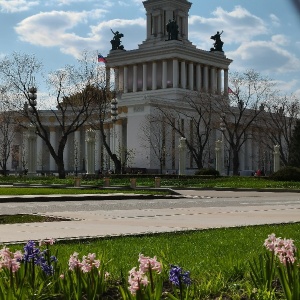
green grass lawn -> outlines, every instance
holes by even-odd
[[[70,219],[66,219],[60,218],[46,216],[29,214],[19,214],[15,215],[0,215],[0,224],[8,224],[23,223],[42,222],[62,221],[66,221]]]
[[[197,231],[170,233],[125,237],[117,237],[85,240],[61,241],[51,246],[52,252],[58,251],[59,260],[63,268],[68,268],[68,260],[71,254],[78,252],[80,257],[89,253],[96,253],[98,257],[102,257],[105,264],[105,270],[109,272],[114,282],[120,280],[122,273],[127,278],[128,271],[138,264],[138,257],[139,253],[152,257],[155,256],[164,263],[166,272],[164,276],[167,276],[167,270],[171,264],[176,264],[187,270],[191,271],[191,277],[197,285],[197,299],[247,299],[253,288],[249,275],[249,262],[258,257],[264,250],[263,243],[269,234],[273,233],[277,236],[294,239],[296,246],[300,247],[300,224],[294,224],[258,226],[232,228],[214,229]],[[14,250],[22,249],[22,245],[10,245],[9,248]],[[229,298],[215,298],[225,294]]]
[[[264,189],[268,188],[287,189],[300,189],[300,182],[286,181],[281,182],[269,180],[268,178],[262,177],[241,177],[237,176],[233,177],[232,176],[215,178],[213,177],[210,178],[198,176],[167,176],[163,175],[161,178],[161,187],[173,187],[178,188],[182,187],[203,188],[235,188]],[[59,179],[56,177],[22,177],[8,176],[6,177],[0,177],[0,185],[7,184],[18,183],[47,185],[51,184],[59,188],[59,185],[65,185],[69,187],[74,187],[74,178],[70,177],[65,179]],[[111,187],[117,186],[125,188],[130,186],[130,178],[133,177],[137,179],[137,187],[154,187],[155,181],[154,176],[139,175],[127,176],[117,176],[112,175],[110,178]],[[98,187],[100,189],[104,183],[104,179],[85,179],[83,178],[81,182],[81,186],[91,186],[94,188]]]
[[[59,188],[29,187],[0,187],[0,195],[14,196],[29,195],[53,195],[57,194],[68,195],[93,194],[115,194],[120,193],[129,194],[136,194],[165,195],[170,194],[166,191],[154,191],[143,189],[134,190],[114,189],[83,189]]]
[[[274,233],[279,237],[293,239],[298,250],[300,246],[300,223],[286,224],[216,229],[135,236],[102,238],[67,241],[60,241],[53,245],[53,252],[58,251],[59,261],[63,268],[68,269],[68,259],[74,252],[78,252],[80,257],[92,253],[96,253],[98,257],[103,257],[104,269],[109,272],[113,281],[119,282],[122,276],[126,279],[129,270],[138,265],[138,258],[139,252],[151,257],[156,256],[164,263],[165,271],[164,275],[167,279],[167,270],[171,264],[176,264],[187,270],[191,271],[191,276],[197,287],[197,299],[252,299],[250,295],[254,288],[249,275],[250,269],[248,263],[264,251],[263,243],[269,234]],[[242,177],[226,177],[214,179],[187,178],[181,179],[170,179],[162,178],[162,186],[175,187],[220,188],[236,188],[263,189],[267,188],[288,189],[300,189],[300,184],[296,182],[274,182],[264,178]],[[19,187],[20,188],[1,187],[0,190],[10,193],[28,194],[75,193],[101,193],[102,189],[92,189],[88,190],[74,189]],[[137,178],[138,185],[151,187],[154,183],[153,178],[143,178]],[[115,179],[111,178],[111,185],[126,185],[128,179]],[[22,249],[23,245],[8,245],[11,250]],[[88,184],[96,184],[89,180]],[[112,189],[104,192],[113,192]],[[52,237],[48,231],[47,236]],[[271,299],[284,299],[279,297]],[[150,192],[145,188],[146,193]]]

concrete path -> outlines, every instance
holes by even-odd
[[[67,210],[58,208],[50,211],[45,211],[40,214],[73,219],[71,221],[0,225],[0,243],[10,243],[25,242],[31,239],[38,240],[47,238],[64,239],[74,239],[92,237],[99,237],[119,235],[131,235],[160,232],[168,232],[212,228],[294,222],[300,222],[300,194],[292,193],[267,193],[247,191],[243,192],[235,192],[192,190],[180,190],[182,198],[175,197],[167,201],[162,199],[162,206],[159,199],[138,201],[134,199],[130,201],[131,206],[125,206],[119,209],[114,206],[110,209],[100,209],[84,210],[84,202],[78,202],[78,209]],[[70,207],[75,206],[77,202],[69,202]],[[49,204],[40,203],[47,209]],[[138,202],[139,206],[134,206],[134,201]],[[17,204],[10,203],[11,208]],[[25,210],[27,204],[23,204]],[[153,202],[152,206],[148,203]],[[32,198],[26,200],[32,201]],[[110,205],[114,204],[113,200]]]

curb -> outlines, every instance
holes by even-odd
[[[32,195],[12,196],[6,195],[0,196],[0,203],[15,202],[21,203],[22,202],[42,202],[65,201],[84,201],[95,200],[99,201],[110,200],[119,200],[136,199],[140,200],[147,199],[163,199],[180,198],[184,198],[184,196],[177,192],[171,189],[148,189],[154,191],[166,191],[170,193],[170,195],[162,195],[140,194],[135,193],[133,194],[126,194],[121,192],[112,194],[76,194],[64,195],[60,194],[44,195]],[[135,191],[139,191],[136,188]]]

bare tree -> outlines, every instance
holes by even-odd
[[[238,175],[240,162],[239,159],[240,150],[244,143],[252,136],[248,134],[251,126],[255,126],[255,122],[258,120],[258,116],[264,111],[264,103],[273,95],[274,91],[272,90],[273,84],[268,78],[262,76],[253,70],[249,70],[244,73],[233,73],[230,78],[231,90],[228,97],[225,95],[216,102],[214,108],[215,112],[220,118],[220,127],[223,131],[223,137],[228,144],[230,148],[232,159],[233,175]]]
[[[266,111],[264,121],[264,125],[266,129],[265,133],[267,138],[272,142],[268,144],[272,147],[275,145],[279,145],[281,162],[282,162],[284,166],[288,165],[291,142],[294,127],[299,117],[300,111],[300,106],[299,99],[292,95],[289,97],[285,96],[281,97],[277,96],[269,99],[266,103]],[[274,150],[271,147],[270,150]]]
[[[10,156],[12,152],[12,145],[15,135],[15,129],[17,126],[17,120],[16,115],[14,111],[10,110],[9,103],[9,97],[6,92],[6,88],[2,87],[0,90],[1,95],[0,112],[0,167],[2,170],[3,175],[7,175],[7,163]]]
[[[77,66],[67,66],[60,70],[55,71],[48,76],[47,81],[49,86],[50,96],[44,103],[38,104],[43,100],[36,101],[36,88],[34,80],[36,73],[41,70],[41,63],[37,61],[35,57],[30,55],[14,53],[10,56],[5,57],[0,63],[0,73],[7,85],[11,87],[11,92],[14,93],[14,100],[15,110],[27,120],[22,125],[26,127],[29,123],[35,126],[37,135],[40,136],[45,143],[58,168],[59,178],[65,178],[65,170],[63,154],[66,143],[69,136],[87,122],[93,112],[94,93],[91,87],[94,83],[96,70],[96,61],[91,61],[86,53],[83,54],[83,58],[79,61]],[[61,132],[56,150],[50,140],[49,125],[45,117],[53,116]],[[45,110],[46,103],[54,99],[54,104],[47,110]]]
[[[188,93],[178,102],[172,102],[168,104],[163,104],[156,102],[155,107],[164,117],[165,123],[173,129],[178,135],[178,136],[186,138],[186,144],[189,151],[199,170],[203,168],[203,159],[206,151],[209,147],[209,143],[214,125],[213,106],[216,100],[216,96],[211,94],[199,93]]]
[[[158,160],[160,168],[160,174],[162,174],[163,170],[166,166],[166,162],[168,154],[172,153],[172,143],[168,142],[166,137],[171,135],[169,131],[173,127],[167,126],[166,120],[163,114],[158,111],[153,115],[148,115],[146,119],[142,126],[139,138],[140,138],[141,146],[145,148],[150,151],[157,160]]]
[[[111,149],[105,126],[111,122],[115,122],[112,115],[111,111],[111,107],[112,103],[116,100],[117,96],[116,91],[111,91],[109,87],[107,87],[105,81],[101,79],[95,80],[93,87],[94,109],[94,113],[92,118],[89,123],[91,127],[95,130],[99,130],[101,137],[101,142],[102,142],[107,154],[113,162],[115,166],[115,173],[121,173],[122,167],[122,154],[118,155],[116,149]],[[99,78],[105,78],[103,77],[99,77],[99,73],[97,76]]]

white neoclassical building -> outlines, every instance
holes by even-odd
[[[108,120],[105,125],[106,135],[112,152],[117,154],[124,161],[126,166],[136,170],[142,169],[151,172],[160,172],[162,166],[164,171],[179,172],[179,141],[181,136],[166,128],[164,130],[164,144],[171,146],[165,149],[163,166],[159,160],[153,144],[141,143],[142,129],[151,115],[155,113],[155,105],[181,107],[185,109],[183,101],[185,95],[191,92],[207,93],[226,96],[228,91],[228,73],[229,67],[232,62],[223,51],[212,51],[199,49],[189,41],[188,15],[192,4],[185,0],[148,0],[143,2],[146,12],[147,25],[146,30],[146,39],[134,50],[127,51],[122,48],[112,44],[113,48],[106,59],[107,85],[113,83],[118,95],[118,114],[116,120]],[[114,167],[102,144],[100,132],[96,130],[92,147],[90,143],[90,128],[88,124],[69,137],[64,154],[65,170],[71,172],[86,170],[88,162],[91,174],[91,160],[95,171],[113,169]],[[34,160],[36,170],[40,172],[56,172],[56,165],[47,148],[38,136],[35,142],[36,150],[32,151],[33,144],[28,142],[28,132],[18,132],[13,146],[15,150],[8,163],[8,170],[21,170],[27,163],[24,154],[29,149],[36,159],[30,158]],[[246,142],[241,150],[240,159],[240,170],[260,168],[262,150],[258,140],[253,139]],[[204,163],[204,167],[215,166],[216,156],[215,141],[220,138],[219,128],[215,128],[211,135],[211,142],[208,155]],[[48,123],[51,144],[55,146],[59,137],[59,132],[55,124],[55,118],[48,116],[45,110],[45,119]],[[190,154],[186,152],[186,164],[181,164],[191,171],[195,171],[196,166]],[[170,35],[170,30],[167,26],[171,21],[175,26],[175,37]],[[187,122],[181,121],[186,132],[191,130]],[[94,157],[91,152],[94,146]],[[30,168],[35,169],[31,162]],[[115,78],[110,78],[113,73]],[[223,163],[226,157],[222,157]]]
[[[115,127],[117,134],[117,139],[129,148],[134,150],[135,156],[132,166],[136,168],[145,168],[154,170],[159,168],[157,159],[150,147],[141,146],[140,138],[142,125],[147,121],[147,117],[154,112],[152,100],[156,99],[162,105],[173,103],[180,106],[183,98],[187,93],[196,91],[204,93],[226,94],[228,90],[228,68],[232,61],[225,56],[224,52],[218,51],[207,51],[199,49],[188,40],[188,16],[191,3],[185,0],[149,0],[143,2],[146,12],[147,21],[146,32],[146,40],[135,50],[126,51],[117,49],[111,50],[107,58],[107,74],[111,74],[113,68],[115,76],[113,80],[116,90],[120,91],[118,102],[121,113],[118,117]],[[178,27],[178,34],[177,39],[170,39],[166,24],[171,20],[175,20]],[[164,169],[178,170],[178,151],[172,151],[173,159],[164,165]],[[173,148],[177,149],[179,136],[172,136],[177,139]],[[193,163],[188,165],[193,168]],[[174,144],[173,140],[168,142]]]

